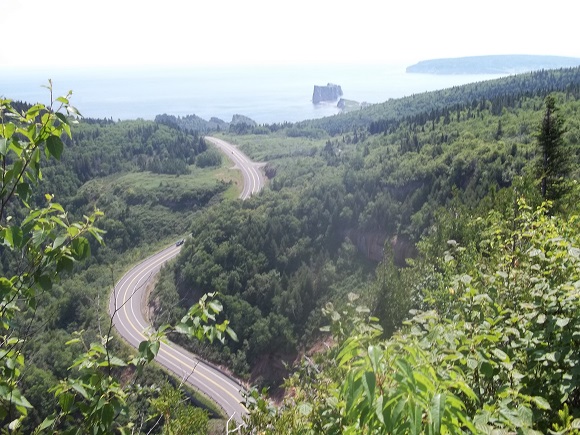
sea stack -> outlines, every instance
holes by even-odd
[[[313,93],[312,101],[315,105],[321,102],[331,101],[335,101],[339,99],[343,94],[341,87],[342,86],[330,83],[329,83],[325,86],[319,86],[315,85]]]

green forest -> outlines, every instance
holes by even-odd
[[[78,118],[67,97],[56,100],[48,107],[1,101],[0,155],[3,164],[0,218],[2,286],[2,344],[0,358],[0,419],[8,433],[146,433],[223,433],[224,422],[218,411],[184,403],[185,393],[150,363],[163,335],[216,363],[223,364],[253,387],[248,394],[245,433],[576,433],[580,430],[579,313],[580,253],[579,239],[580,68],[535,72],[392,100],[337,116],[291,124],[257,125],[244,118],[211,133],[235,144],[254,160],[266,162],[267,189],[245,201],[234,199],[238,180],[218,153],[207,145],[194,117],[178,122],[165,115],[154,121],[110,121]],[[110,335],[105,302],[114,283],[131,264],[184,235],[188,236],[178,259],[163,269],[151,297],[159,334],[133,355]],[[215,322],[204,326],[221,332],[227,324],[238,338],[211,342],[181,335],[175,326],[196,312],[205,293],[217,293]]]

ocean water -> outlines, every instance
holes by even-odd
[[[311,104],[313,86],[331,83],[341,85],[344,98],[361,102],[378,103],[394,98],[501,77],[497,75],[448,75],[406,74],[404,65],[301,65],[297,66],[260,66],[210,67],[171,69],[149,69],[41,71],[0,71],[0,96],[20,101],[49,103],[49,93],[43,86],[52,78],[55,96],[63,95],[69,90],[73,91],[71,102],[85,117],[122,119],[152,119],[158,114],[165,113],[180,116],[194,114],[207,120],[213,116],[229,122],[234,114],[242,114],[262,123],[293,122],[333,115],[340,112],[335,103]]]

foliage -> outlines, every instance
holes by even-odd
[[[453,112],[466,110],[470,107],[487,106],[492,109],[495,115],[501,114],[503,109],[516,107],[519,100],[533,96],[544,98],[551,93],[561,92],[577,95],[580,88],[580,67],[555,70],[543,70],[460,86],[433,92],[427,92],[398,99],[392,99],[380,104],[375,104],[357,111],[319,119],[304,121],[293,125],[299,128],[303,127],[322,128],[332,136],[341,135],[361,127],[370,129],[372,134],[396,129],[401,121],[417,119],[436,118],[448,118]]]
[[[11,100],[0,100],[0,164],[1,168],[0,203],[0,236],[2,253],[5,258],[15,256],[19,261],[8,275],[0,277],[1,290],[0,313],[0,420],[13,430],[17,429],[31,406],[18,387],[20,377],[25,365],[23,350],[27,338],[27,331],[16,326],[20,311],[35,312],[38,294],[50,290],[62,273],[72,271],[75,262],[87,258],[90,252],[89,243],[85,236],[90,234],[102,243],[101,233],[93,224],[101,213],[97,211],[78,222],[70,222],[64,209],[57,203],[53,202],[53,195],[46,194],[46,205],[40,209],[29,206],[33,190],[42,178],[41,156],[60,158],[64,147],[61,136],[66,134],[70,137],[70,123],[65,113],[77,115],[76,109],[69,105],[69,95],[53,100],[50,82],[51,102],[49,107],[39,104],[33,106],[24,112],[19,112],[11,106]]]
[[[196,159],[196,165],[202,168],[216,166],[220,166],[222,162],[222,156],[220,152],[216,149],[209,149],[198,155]]]
[[[547,200],[554,201],[558,201],[565,192],[570,170],[569,154],[566,150],[563,138],[565,131],[563,124],[563,120],[558,114],[554,95],[549,95],[545,101],[545,110],[541,125],[538,134],[538,146],[540,150],[537,172],[540,183],[542,197]]]
[[[195,346],[194,350],[226,363],[240,374],[249,375],[248,368],[256,365],[267,355],[291,355],[300,341],[305,341],[318,325],[314,313],[333,295],[343,292],[352,285],[357,286],[358,277],[370,271],[370,263],[357,259],[355,247],[348,243],[337,244],[331,229],[336,223],[325,210],[336,209],[325,205],[334,201],[333,183],[312,187],[314,192],[307,193],[311,201],[306,207],[297,202],[295,197],[270,192],[243,202],[224,202],[200,214],[192,229],[192,235],[196,242],[185,244],[173,270],[174,285],[163,284],[168,275],[164,274],[153,297],[158,303],[158,313],[172,313],[176,300],[186,304],[195,301],[204,288],[212,288],[224,295],[222,299],[233,328],[240,333],[239,342],[230,344],[218,354]],[[264,382],[271,382],[269,374],[263,377]],[[316,236],[319,231],[324,235]]]
[[[580,109],[577,81],[577,69],[526,75],[388,102],[350,116],[357,119],[355,127],[343,122],[339,134],[324,126],[333,119],[283,126],[273,133],[226,137],[255,158],[269,160],[270,190],[243,204],[221,204],[195,217],[191,224],[193,243],[185,248],[174,273],[172,292],[158,298],[162,307],[165,300],[191,302],[203,288],[211,287],[227,295],[224,301],[241,340],[219,354],[212,349],[195,347],[195,351],[228,364],[243,376],[269,358],[289,359],[295,342],[306,348],[317,339],[318,312],[328,300],[340,305],[350,290],[361,294],[388,335],[395,331],[420,299],[415,289],[429,280],[417,281],[414,270],[404,268],[416,253],[415,246],[422,238],[437,233],[443,243],[431,246],[433,255],[439,255],[447,239],[470,243],[478,230],[455,217],[459,214],[476,216],[492,208],[513,211],[513,201],[504,193],[514,187],[535,205],[539,197],[533,190],[532,165],[537,155],[534,132],[541,121],[545,88],[566,90],[555,95],[561,103],[561,111],[573,120]],[[565,135],[570,151],[571,175],[576,175],[580,125],[572,122]],[[298,131],[320,131],[321,127],[334,136],[292,137]],[[369,122],[364,113],[372,113],[383,116]],[[343,260],[350,246],[349,263]],[[426,272],[434,266],[421,263]],[[256,372],[252,379],[263,381]]]
[[[163,325],[151,334],[150,339],[139,343],[139,353],[124,360],[112,354],[109,347],[111,328],[99,343],[86,344],[81,335],[66,344],[82,342],[86,351],[77,357],[71,368],[79,369],[79,378],[70,377],[62,381],[52,389],[59,402],[60,410],[49,417],[39,426],[39,430],[49,429],[53,431],[60,427],[72,427],[62,433],[79,434],[83,433],[106,434],[116,431],[127,433],[134,428],[134,422],[130,421],[124,422],[123,418],[128,416],[128,407],[127,400],[129,394],[144,395],[150,394],[149,390],[131,382],[123,384],[116,370],[132,366],[139,372],[156,357],[166,334],[174,332],[199,340],[207,340],[211,342],[216,339],[223,343],[227,335],[236,340],[235,333],[229,328],[227,320],[221,323],[215,323],[216,317],[222,310],[221,304],[213,298],[214,294],[208,294],[203,296],[175,326]],[[182,402],[180,407],[173,403],[181,397],[181,393],[170,390],[163,390],[161,396],[151,402],[168,426],[164,428],[165,433],[172,433],[176,428],[195,423],[201,431],[207,426],[207,415],[203,412],[191,410]]]
[[[14,366],[25,377],[17,387],[36,406],[58,402],[59,409],[48,417],[42,410],[24,420],[24,432],[31,432],[31,420],[60,431],[85,430],[77,425],[84,414],[87,421],[119,430],[177,399],[174,392],[165,396],[158,390],[137,390],[132,371],[155,353],[156,334],[136,357],[122,353],[95,325],[102,325],[98,288],[108,288],[123,256],[139,256],[129,249],[192,230],[193,241],[186,243],[176,264],[167,268],[155,295],[157,311],[171,316],[157,319],[156,325],[179,321],[208,287],[218,291],[231,324],[220,326],[222,335],[230,325],[240,333],[239,342],[218,348],[194,341],[193,348],[247,375],[255,368],[275,368],[280,358],[289,361],[320,339],[321,309],[327,307],[337,345],[321,356],[310,354],[286,385],[293,394],[279,410],[254,391],[249,430],[283,433],[401,432],[514,431],[571,431],[578,423],[575,359],[577,353],[574,294],[577,238],[573,191],[559,200],[563,207],[537,210],[530,173],[537,154],[534,131],[542,118],[547,94],[554,92],[567,127],[561,134],[569,152],[570,176],[576,176],[580,141],[578,68],[528,74],[390,101],[345,115],[295,124],[257,126],[242,118],[229,132],[254,134],[232,138],[254,157],[269,161],[270,190],[245,202],[233,201],[212,205],[225,185],[191,188],[191,180],[208,174],[192,164],[206,155],[204,139],[191,133],[198,119],[161,116],[159,122],[88,120],[70,127],[76,140],[64,136],[60,163],[41,155],[45,191],[59,193],[70,220],[85,224],[95,205],[107,211],[98,225],[107,231],[107,247],[87,239],[92,255],[88,268],[73,261],[75,276],[36,293],[36,306],[25,307],[22,298],[10,326],[24,332],[50,328],[26,342],[26,371],[17,357]],[[14,188],[14,198],[25,198],[30,209],[47,211],[38,218],[59,217],[65,226],[72,226],[32,184]],[[7,205],[12,222],[1,221],[4,240],[20,240],[10,228],[26,219],[27,207]],[[58,398],[42,396],[37,390],[65,377],[78,354],[78,373],[57,386]],[[9,255],[12,248],[4,246],[0,262],[4,276],[19,268],[21,255]],[[167,399],[165,405],[152,401],[136,410],[130,399],[142,396]],[[375,319],[355,307],[350,291],[360,293]],[[282,368],[271,378],[258,371],[253,379],[276,388]],[[197,337],[194,319],[178,327]],[[53,357],[51,350],[72,339],[73,343]],[[61,151],[58,141],[50,138],[51,155]],[[418,240],[420,256],[408,262]],[[84,329],[83,337],[71,337],[72,331]],[[151,431],[155,418],[140,426]],[[516,201],[524,193],[530,206]],[[179,330],[163,329],[174,338]],[[169,173],[153,177],[151,170]],[[109,410],[118,411],[111,423]],[[407,325],[395,332],[406,318]]]
[[[71,137],[71,126],[79,112],[69,104],[69,95],[53,100],[50,81],[51,102],[49,106],[38,104],[20,111],[13,107],[10,100],[0,100],[0,158],[1,174],[0,197],[0,229],[3,275],[0,280],[0,422],[10,432],[18,432],[26,425],[26,431],[32,431],[25,419],[32,406],[20,389],[21,378],[28,368],[25,359],[29,345],[36,333],[36,314],[45,315],[46,308],[39,309],[38,303],[57,289],[61,279],[76,268],[76,264],[90,256],[91,246],[86,236],[90,235],[99,243],[103,242],[103,231],[95,226],[96,219],[103,213],[97,210],[79,221],[71,221],[63,206],[54,202],[52,194],[45,194],[46,206],[36,206],[34,194],[44,176],[41,167],[49,164],[44,159],[61,158],[65,147],[62,137]],[[112,340],[113,317],[104,335],[80,332],[66,344],[75,347],[76,358],[69,369],[78,371],[78,376],[70,375],[60,382],[45,376],[45,386],[49,384],[58,404],[56,409],[43,409],[52,413],[36,427],[35,432],[84,433],[104,434],[116,431],[127,434],[135,425],[129,418],[128,394],[145,395],[149,390],[131,381],[154,358],[166,333],[173,332],[208,341],[224,341],[226,335],[236,338],[227,321],[215,322],[223,307],[209,294],[199,299],[175,326],[163,325],[141,344],[137,356],[121,357],[115,355]],[[172,424],[180,424],[182,417],[189,421],[192,413],[181,406],[179,413],[173,415]],[[79,344],[84,351],[77,355]],[[37,367],[37,373],[45,373]]]
[[[520,199],[516,221],[507,222],[494,212],[485,217],[485,230],[479,247],[467,248],[452,242],[440,269],[429,286],[423,289],[423,310],[417,311],[404,328],[389,340],[381,340],[377,320],[364,315],[365,310],[353,306],[347,311],[328,309],[332,322],[330,329],[338,345],[315,360],[305,358],[298,372],[286,382],[292,392],[281,409],[271,409],[256,392],[248,401],[250,408],[249,429],[274,433],[281,429],[277,422],[284,422],[286,433],[490,433],[495,430],[545,434],[550,428],[565,432],[577,426],[578,398],[580,387],[577,368],[580,343],[579,291],[580,271],[578,216],[563,218],[548,215],[546,205],[533,210]],[[574,416],[568,417],[571,408]]]
[[[169,385],[165,385],[160,389],[158,397],[151,399],[152,406],[155,408],[160,416],[164,421],[162,434],[171,435],[190,433],[207,433],[208,425],[208,416],[206,411],[199,408],[190,407],[185,404],[184,394],[181,390],[174,388]]]

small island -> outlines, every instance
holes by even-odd
[[[340,99],[337,104],[337,106],[341,111],[343,113],[347,113],[352,111],[361,109],[369,106],[370,104],[366,102],[360,102],[352,100],[341,98]]]
[[[421,61],[406,68],[406,73],[441,74],[514,74],[546,69],[570,68],[575,67],[580,65],[580,58],[557,56],[525,55],[491,55],[487,56],[478,56],[454,58],[434,59]]]
[[[343,94],[341,86],[335,84],[329,83],[325,86],[319,86],[315,85],[312,98],[312,102],[315,104],[322,102],[335,101],[339,99]]]

